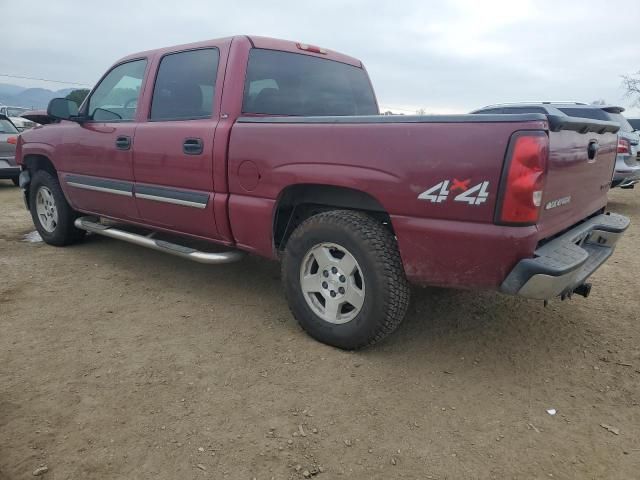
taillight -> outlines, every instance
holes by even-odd
[[[501,181],[501,198],[496,217],[497,223],[505,224],[532,225],[538,221],[546,176],[549,147],[549,140],[546,132],[524,131],[512,135],[507,152],[506,163],[506,168]]]
[[[6,141],[7,143],[15,145],[16,143],[17,145],[17,137],[11,136],[12,137],[8,137]]]
[[[630,142],[627,140],[622,138],[618,138],[618,140],[617,153],[622,154],[629,154],[630,152]]]

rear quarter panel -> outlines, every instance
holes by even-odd
[[[275,257],[272,239],[274,210],[279,196],[287,186],[298,184],[321,184],[348,187],[368,193],[376,199],[390,215],[397,236],[407,275],[413,280],[436,285],[497,286],[507,272],[523,254],[532,252],[535,242],[535,226],[521,230],[493,225],[498,186],[509,138],[514,131],[524,129],[546,129],[546,121],[492,123],[484,121],[475,123],[375,123],[359,124],[235,123],[231,134],[228,165],[230,198],[229,207],[232,231],[239,245],[262,255]],[[469,186],[488,181],[488,196],[485,202],[477,205],[453,201],[458,192],[452,192],[444,202],[436,203],[417,199],[420,193],[444,180],[464,182]],[[468,267],[472,259],[479,265],[475,270]],[[495,267],[483,272],[486,263]],[[493,245],[491,252],[486,252],[487,245]]]

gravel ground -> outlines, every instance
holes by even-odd
[[[278,265],[255,257],[227,266],[204,266],[106,238],[93,237],[79,245],[62,249],[22,240],[34,228],[17,189],[0,180],[0,480],[40,477],[56,479],[243,479],[352,478],[356,479],[577,478],[633,479],[640,476],[640,331],[636,283],[640,269],[640,196],[637,190],[610,193],[610,210],[632,216],[633,223],[612,259],[594,275],[591,298],[544,304],[487,292],[416,289],[410,313],[398,331],[382,344],[361,352],[345,353],[308,339],[290,316],[281,291]]]

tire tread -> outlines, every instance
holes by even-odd
[[[396,239],[391,232],[370,216],[362,212],[350,210],[331,210],[314,215],[303,222],[292,234],[287,243],[300,240],[311,229],[320,224],[329,224],[353,232],[364,241],[368,249],[374,252],[377,259],[377,268],[382,268],[384,276],[387,280],[387,291],[384,297],[384,320],[377,325],[373,335],[363,344],[354,346],[354,349],[366,347],[376,344],[397,329],[407,313],[410,300],[410,288],[406,279]],[[283,280],[287,269],[287,262],[293,260],[285,253],[282,264]],[[295,312],[291,307],[291,300],[287,298],[292,313],[302,327],[308,332],[304,323],[297,317]]]

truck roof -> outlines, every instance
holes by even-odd
[[[210,46],[214,43],[218,44],[221,42],[231,42],[238,39],[248,40],[254,48],[277,50],[313,56],[341,62],[358,67],[362,67],[362,63],[356,58],[333,51],[321,47],[323,53],[316,53],[312,51],[300,49],[300,45],[308,45],[303,42],[299,42],[259,36],[247,35],[238,35],[236,36],[218,38],[186,44],[177,45],[144,51],[133,53],[120,59],[115,63],[120,63],[127,60],[143,57],[158,53],[163,54],[173,52],[177,50],[186,50],[202,48]]]

